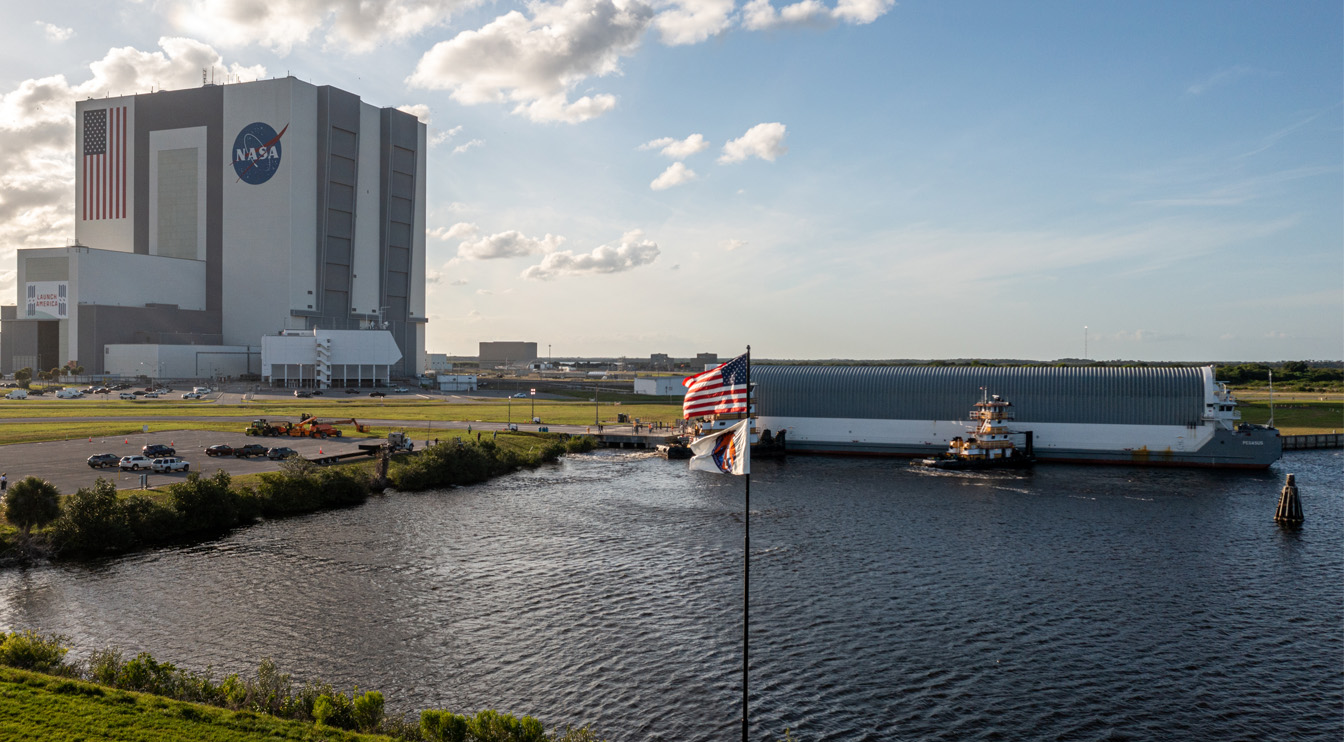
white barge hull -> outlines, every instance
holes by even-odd
[[[1176,426],[1036,422],[1014,426],[1032,432],[1034,452],[1037,460],[1082,463],[1126,464],[1265,469],[1281,456],[1282,446],[1277,430],[1245,425],[1230,430],[1213,423],[1196,427]],[[967,435],[966,422],[761,416],[756,421],[757,430],[787,431],[787,450],[791,453],[805,453],[921,457],[944,452],[953,437]]]

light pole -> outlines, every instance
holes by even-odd
[[[531,416],[534,422],[536,421],[535,410],[535,397],[536,391],[535,387],[530,389],[531,409]]]
[[[1084,326],[1084,360],[1088,359],[1088,326]]]

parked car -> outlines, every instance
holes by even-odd
[[[234,450],[232,446],[224,444],[216,444],[205,449],[205,453],[209,456],[230,456],[234,455]]]
[[[273,460],[279,460],[293,456],[297,456],[298,452],[291,448],[287,447],[271,447],[266,453],[267,458]]]
[[[151,467],[155,472],[189,471],[189,462],[173,457],[155,458],[151,463]]]
[[[199,393],[193,392],[182,393],[181,396],[182,399],[201,399],[203,395]]]
[[[393,393],[402,394],[408,393],[410,390],[404,387],[397,387],[392,390]]]
[[[4,396],[6,399],[17,400],[26,399],[29,395],[28,390],[20,389],[14,389]]]
[[[344,390],[346,394],[357,394],[360,392],[356,389],[352,388],[347,388]]]
[[[312,396],[311,392],[304,390],[297,390],[297,389],[293,392],[293,396],[297,398],[307,398]]]
[[[135,400],[138,398],[135,393],[127,392],[121,392],[118,397],[123,400]]]
[[[93,468],[117,467],[121,457],[111,453],[103,453],[90,456],[87,461],[88,465]]]
[[[385,393],[378,391],[374,391],[369,393],[369,397],[386,397]]]
[[[169,445],[161,444],[148,444],[142,448],[142,454],[150,458],[155,458],[172,456],[176,455],[175,449]]]
[[[241,447],[235,448],[233,453],[235,457],[244,458],[256,456],[266,455],[268,450],[266,446],[259,444],[248,444]]]
[[[147,392],[143,394],[143,398],[148,399],[153,398],[155,399],[159,398],[159,394],[156,392]]]
[[[152,465],[152,460],[144,455],[131,455],[120,458],[118,466],[120,470],[124,471],[129,470],[149,469]]]
[[[528,397],[527,393],[519,392],[512,395],[510,395],[514,398],[526,398]]]

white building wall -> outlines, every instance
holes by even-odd
[[[74,196],[75,208],[75,235],[77,243],[105,249],[129,252],[133,250],[135,201],[134,194],[136,153],[133,134],[135,130],[134,96],[119,97],[76,101],[74,154],[76,177]],[[116,219],[86,219],[81,206],[86,178],[94,174],[85,172],[86,163],[83,146],[84,138],[84,111],[89,110],[110,109],[125,106],[127,131],[125,146],[125,217]]]
[[[316,88],[293,78],[224,87],[223,136],[231,162],[234,139],[243,128],[257,121],[268,123],[281,137],[281,164],[272,177],[264,183],[254,184],[241,180],[232,166],[225,167],[222,176],[223,243],[222,248],[223,338],[229,344],[256,344],[259,334],[303,325],[301,318],[291,318],[290,309],[307,310],[314,302],[316,259]]]
[[[143,375],[155,380],[178,379],[205,379],[217,376],[239,376],[248,372],[248,357],[254,358],[253,369],[260,349],[256,347],[235,346],[137,344],[109,344],[104,347],[104,366],[108,374],[131,377]]]
[[[384,367],[397,363],[402,356],[390,332],[379,330],[336,330],[318,329],[310,331],[291,331],[283,335],[267,335],[262,338],[261,376],[268,379],[280,379],[278,367],[286,364],[312,366],[317,364],[317,344],[319,339],[328,341],[330,346],[330,364],[335,365],[366,365]],[[379,368],[378,378],[387,378],[387,368]]]
[[[355,224],[355,235],[353,240],[351,306],[356,314],[376,314],[379,308],[380,264],[379,245],[380,152],[381,112],[377,107],[361,102],[360,109],[360,126]]]

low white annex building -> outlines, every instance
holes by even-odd
[[[659,377],[638,378],[634,379],[633,391],[637,394],[684,397],[686,389],[683,384],[684,377],[668,376],[657,376]]]
[[[261,377],[274,386],[320,388],[389,385],[394,368],[403,358],[391,333],[383,330],[331,330],[318,328],[311,330],[284,330],[280,334],[263,336],[261,350]]]

